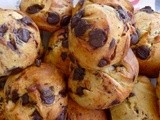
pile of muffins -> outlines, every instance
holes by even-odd
[[[0,87],[0,120],[160,120],[160,77],[159,73],[160,69],[160,13],[154,11],[151,7],[147,6],[135,12],[130,2],[126,0],[80,0],[74,7],[71,0],[22,0],[20,4],[20,11],[16,10],[0,9]],[[52,34],[48,41],[42,41],[42,36],[40,35],[44,30]],[[149,78],[157,78],[157,83],[154,87]],[[47,47],[42,43],[47,43]]]

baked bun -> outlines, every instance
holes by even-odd
[[[101,69],[107,67],[116,63],[120,62],[126,54],[130,46],[130,34],[132,27],[129,22],[130,18],[126,12],[122,7],[112,8],[114,7],[104,5],[94,4],[89,4],[80,10],[72,17],[71,22],[69,26],[69,49],[71,53],[77,60],[80,66],[82,66],[88,69]],[[123,12],[123,16],[121,16],[122,14]]]
[[[65,119],[66,115],[67,97],[66,92],[65,94],[66,87],[61,73],[53,66],[51,66],[47,64],[42,63],[39,67],[37,66],[32,66],[24,70],[20,73],[19,74],[10,76],[7,80],[4,90],[5,95],[4,108],[4,114],[6,119],[9,120],[56,120]]]
[[[86,108],[91,109],[106,109],[111,107],[122,102],[128,97],[132,90],[136,81],[136,80],[138,73],[139,68],[137,59],[136,58],[131,50],[129,50],[127,54],[121,62],[107,67],[103,71],[95,70],[90,70],[83,68],[82,67],[73,65],[73,69],[68,82],[69,92],[69,94],[73,100],[74,100],[80,105]]]
[[[20,70],[18,69],[23,69],[30,65],[34,62],[38,55],[38,53],[40,49],[41,39],[40,41],[40,36],[38,28],[34,22],[28,17],[21,12],[20,11],[10,10],[0,9],[0,39],[1,37],[0,44],[0,69],[0,76],[4,76],[9,74],[13,71]]]
[[[92,110],[84,108],[80,106],[70,98],[68,100],[67,116],[67,120],[107,120],[107,118],[106,113],[102,110]]]
[[[160,13],[154,12],[151,8],[147,6],[148,7],[143,8],[135,13],[135,20],[136,24],[135,25],[137,29],[137,33],[136,33],[132,35],[133,39],[132,44],[132,48],[134,51],[136,55],[139,62],[140,68],[140,74],[142,74],[151,77],[157,77],[160,70],[160,46]]]
[[[68,33],[66,29],[61,29],[59,30],[55,32],[54,32],[49,41],[47,52],[46,52],[44,60],[45,62],[50,63],[54,65],[59,69],[66,75],[68,76],[69,74],[69,67],[70,61],[69,57],[68,42]]]
[[[20,6],[20,10],[22,11],[28,15],[33,19],[40,29],[46,30],[50,32],[52,32],[56,30],[61,28],[61,27],[65,26],[69,23],[71,16],[72,5],[71,0],[22,0]]]
[[[138,78],[138,82],[136,83],[134,88],[131,94],[130,95],[123,103],[116,106],[112,108],[111,107],[111,112],[112,120],[159,120],[160,118],[158,114],[157,105],[157,99],[154,86],[153,86],[148,78],[143,76],[139,76]]]

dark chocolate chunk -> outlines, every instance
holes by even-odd
[[[115,99],[116,100],[112,101],[111,106],[114,105],[119,104],[121,102],[119,100]]]
[[[6,33],[8,29],[7,25],[4,24],[0,26],[0,36],[3,37],[5,33]]]
[[[108,64],[108,61],[105,59],[103,58],[99,61],[98,66],[99,67],[103,67]]]
[[[36,59],[35,63],[37,67],[40,67],[42,62],[42,60],[40,59]]]
[[[87,30],[89,27],[89,25],[86,20],[83,19],[79,20],[79,21],[75,27],[74,29],[75,35],[76,37],[80,37],[80,36],[84,35],[84,34]]]
[[[36,109],[32,114],[31,116],[33,117],[33,120],[43,120],[43,119],[40,114]]]
[[[62,47],[67,48],[69,47],[68,42],[68,40],[66,39],[62,41]]]
[[[129,96],[130,97],[136,96],[135,95],[135,93],[131,92]]]
[[[17,37],[24,42],[27,43],[30,38],[30,31],[24,28],[19,28],[16,32]]]
[[[63,109],[59,116],[55,119],[57,120],[66,120],[67,114],[67,107],[63,106]]]
[[[60,17],[57,13],[53,12],[54,13],[49,12],[48,14],[47,21],[48,23],[54,25],[58,23],[59,23],[60,19]]]
[[[137,44],[139,40],[139,35],[137,30],[136,32],[130,35],[131,39],[131,45],[133,45]]]
[[[17,48],[16,44],[14,40],[10,40],[12,41],[8,41],[7,44],[8,47],[12,49],[10,50],[16,51],[17,49]]]
[[[62,60],[65,61],[67,57],[67,52],[62,52],[61,55]]]
[[[50,87],[47,87],[39,89],[41,100],[46,104],[52,104],[54,102],[55,98],[54,94],[53,96],[53,91]]]
[[[140,11],[143,11],[147,13],[153,13],[155,11],[149,6],[145,6],[145,7],[140,9]]]
[[[109,48],[109,50],[115,47],[116,43],[114,37],[110,43]]]
[[[119,6],[116,8],[119,15],[120,20],[123,20],[125,22],[129,20],[130,20],[130,18],[125,10],[120,6]]]
[[[65,88],[60,91],[59,90],[59,94],[63,97],[66,97],[67,95],[67,89]]]
[[[133,49],[133,50],[137,57],[143,60],[147,59],[149,57],[150,53],[150,48],[147,46],[143,45],[138,47],[137,47]]]
[[[28,17],[27,16],[23,17],[23,18],[18,21],[20,21],[25,24],[28,25],[32,25],[32,20]]]
[[[97,48],[101,47],[105,44],[107,40],[107,36],[105,32],[101,29],[97,29],[99,28],[92,30],[89,34],[89,43],[92,47]]]
[[[81,10],[75,14],[71,19],[71,28],[74,28],[81,19],[82,18],[84,14],[84,10]]]
[[[17,91],[16,89],[12,91],[12,95],[11,99],[15,104],[19,99],[18,89]]]
[[[8,77],[7,76],[3,76],[1,77],[0,78],[0,90],[3,90],[4,88],[4,86],[6,82]]]
[[[67,26],[69,24],[71,17],[72,16],[63,16],[60,23],[61,26]]]
[[[83,90],[86,88],[80,86],[80,88],[79,86],[76,90],[76,94],[79,96],[85,95],[84,94]]]
[[[41,5],[35,4],[33,5],[28,7],[26,11],[27,13],[32,14],[38,13],[40,11],[44,8],[44,5]]]
[[[22,101],[22,105],[27,105],[29,102],[29,97],[27,93],[25,93],[25,94],[21,96]]]
[[[85,75],[85,69],[80,67],[76,68],[75,69],[73,75],[73,80],[83,80]]]

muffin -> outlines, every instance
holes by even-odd
[[[9,120],[56,120],[65,119],[66,115],[67,98],[66,89],[65,83],[62,77],[62,75],[55,67],[48,64],[42,63],[39,67],[37,66],[32,66],[22,71],[21,73],[14,75],[9,76],[5,85],[4,92],[5,93],[4,98],[4,114],[6,119]]]
[[[72,72],[70,75],[68,83],[69,94],[73,100],[77,102],[80,106],[90,109],[105,109],[110,108],[122,102],[128,97],[132,90],[136,81],[136,80],[138,73],[139,68],[137,59],[136,58],[131,50],[129,50],[128,53],[123,60],[119,63],[109,66],[104,69],[104,71],[86,69],[80,66],[74,66],[76,65],[71,66]]]
[[[25,68],[33,63],[38,56],[39,50],[40,50],[41,42],[38,28],[34,22],[28,17],[21,12],[19,11],[12,10],[0,9],[0,34],[1,41],[0,42],[0,77],[3,76],[9,75],[10,73],[18,71]]]
[[[68,100],[67,116],[67,120],[107,120],[107,118],[106,113],[102,110],[92,110],[84,108],[80,106],[70,98]]]
[[[111,112],[112,120],[159,120],[160,118],[158,114],[157,103],[157,99],[154,86],[151,83],[147,77],[143,76],[139,76],[138,78],[138,82],[136,83],[134,88],[131,94],[130,95],[123,103],[113,107],[112,109],[111,107]]]
[[[47,31],[52,32],[65,26],[69,23],[71,16],[72,5],[71,0],[22,0],[20,4],[20,10],[27,14],[28,15],[33,19],[40,29],[46,30]]]
[[[159,109],[158,113],[159,111],[159,116],[160,114],[160,73],[159,76],[157,80],[156,90],[156,94],[158,98],[158,103]]]
[[[101,70],[106,68],[105,67],[115,64],[121,61],[127,53],[128,50],[130,46],[130,35],[132,31],[133,27],[130,23],[130,18],[127,13],[123,8],[119,6],[116,8],[111,7],[111,6],[95,4],[89,4],[84,7],[78,11],[76,13],[72,18],[69,27],[69,50],[74,57],[76,58],[79,65],[85,68],[95,70],[93,69],[97,69]]]
[[[134,38],[132,42],[132,48],[134,51],[135,55],[136,55],[139,62],[140,68],[140,74],[145,75],[149,77],[157,77],[160,70],[160,48],[160,20],[159,22],[160,17],[160,13],[155,12],[148,6],[145,7],[135,13],[135,26],[137,30],[138,31],[134,33],[132,37]]]
[[[47,63],[49,63],[54,65],[59,69],[67,76],[69,75],[69,67],[70,61],[69,57],[68,42],[68,33],[66,29],[61,29],[59,30],[55,32],[54,32],[49,41],[47,52],[46,52],[44,60]]]

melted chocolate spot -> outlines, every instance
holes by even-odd
[[[62,52],[61,55],[62,60],[65,61],[67,57],[67,52]]]
[[[136,96],[134,95],[136,94],[131,92],[129,96],[130,97]]]
[[[32,114],[31,116],[33,117],[33,120],[43,120],[43,119],[40,114],[36,109]]]
[[[57,120],[66,120],[67,114],[67,107],[63,106],[63,109],[59,116],[55,119]]]
[[[55,96],[53,94],[53,90],[50,88],[46,87],[46,88],[39,89],[40,93],[41,100],[46,104],[52,104],[54,102],[55,98]]]
[[[18,21],[20,21],[26,25],[32,25],[32,20],[28,17],[23,17],[23,18]]]
[[[79,68],[75,68],[73,75],[73,80],[83,80],[85,75],[85,69],[80,67]]]
[[[4,24],[0,26],[0,36],[3,37],[5,33],[6,33],[8,29],[7,25]]]
[[[17,67],[18,68],[14,68],[11,70],[11,74],[17,74],[23,71],[23,68]]]
[[[119,18],[125,22],[129,20],[130,18],[125,10],[120,6],[118,6],[117,9],[118,15],[119,13]]]
[[[12,103],[16,103],[19,99],[19,97],[18,90],[14,90],[12,91],[12,95],[11,100],[14,102]]]
[[[6,76],[2,76],[4,77],[0,77],[0,90],[3,90],[8,77]]]
[[[48,15],[47,21],[48,23],[53,25],[57,24],[60,20],[60,17],[57,13],[53,12],[54,13],[49,12]]]
[[[79,96],[85,95],[84,94],[83,90],[86,88],[80,86],[80,88],[79,86],[76,90],[76,94]]]
[[[142,11],[143,11],[147,13],[153,13],[154,11],[150,6],[146,6],[143,8],[139,10]]]
[[[71,28],[74,28],[81,19],[82,18],[84,14],[84,10],[81,10],[73,16],[71,20]]]
[[[16,51],[17,49],[17,48],[16,44],[14,40],[10,40],[12,41],[8,41],[7,44],[8,47],[12,49],[10,50]]]
[[[137,30],[136,32],[130,35],[131,37],[131,45],[133,45],[137,44],[139,40],[139,35]]]
[[[115,47],[116,43],[114,38],[113,38],[109,46],[109,49],[111,49]]]
[[[58,93],[63,97],[63,98],[67,96],[67,89],[65,88],[63,89]]]
[[[133,50],[138,58],[142,59],[143,60],[147,59],[149,57],[150,53],[150,48],[147,47],[149,46],[142,45],[144,46],[140,46],[138,47],[133,49]]]
[[[17,37],[24,42],[27,43],[30,38],[30,31],[26,29],[22,28],[19,28],[16,32]]]
[[[44,5],[41,5],[35,4],[27,8],[26,12],[30,14],[34,14],[39,12],[40,11],[44,8]]]
[[[102,30],[97,28],[97,29],[92,30],[89,34],[89,43],[92,47],[97,48],[101,47],[105,44],[107,40],[107,36],[105,32]]]
[[[109,63],[106,59],[103,58],[99,61],[98,66],[99,67],[103,67]]]
[[[67,48],[69,47],[68,42],[68,40],[66,39],[62,41],[62,47]]]
[[[26,93],[21,97],[22,101],[22,104],[23,106],[28,104],[29,102],[29,97],[27,93]]]
[[[121,102],[119,100],[115,99],[116,100],[112,101],[111,106],[114,105],[119,104]]]
[[[75,36],[78,37],[83,36],[81,35],[85,35],[84,34],[87,30],[89,27],[89,25],[86,20],[82,19],[80,20],[79,21],[75,27],[74,32],[75,32]]]
[[[69,24],[71,17],[72,16],[63,16],[60,23],[61,26],[67,26]]]

